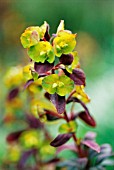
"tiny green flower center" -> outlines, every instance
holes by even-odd
[[[46,52],[45,51],[41,51],[40,53],[41,57],[43,54],[44,56]]]
[[[56,82],[58,83],[53,83],[52,88],[56,88],[58,86],[59,87],[63,87],[64,85],[64,83],[60,81]]]
[[[64,83],[62,82],[58,82],[58,86],[61,87],[65,86],[64,85]]]
[[[57,83],[53,83],[52,88],[55,88],[59,85]]]

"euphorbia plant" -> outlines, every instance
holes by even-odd
[[[55,139],[51,140],[50,143],[51,146],[56,148],[57,156],[62,150],[66,149],[71,150],[76,156],[67,160],[49,160],[55,163],[55,169],[80,170],[86,170],[105,169],[105,167],[114,163],[110,158],[113,154],[112,153],[111,146],[107,144],[100,146],[95,142],[96,133],[89,132],[81,139],[77,137],[77,133],[79,124],[77,120],[80,119],[89,126],[94,127],[97,125],[94,119],[91,115],[86,105],[90,100],[90,99],[84,90],[86,84],[85,80],[87,80],[83,71],[80,67],[78,55],[77,51],[75,50],[76,42],[76,38],[77,34],[74,34],[70,31],[64,29],[64,22],[65,21],[61,20],[56,33],[50,36],[49,31],[49,26],[46,21],[42,26],[36,26],[28,27],[21,36],[21,42],[24,48],[27,48],[27,52],[30,59],[30,64],[24,69],[24,73],[26,73],[27,80],[24,86],[25,89],[34,84],[36,88],[40,86],[42,90],[42,93],[47,100],[49,100],[54,107],[46,108],[44,102],[44,105],[39,106],[38,102],[34,102],[35,111],[35,115],[40,119],[45,116],[48,122],[52,121],[56,121],[61,119],[65,122],[59,126],[59,134],[55,135]],[[75,104],[81,104],[82,110],[80,111],[76,111]],[[37,98],[40,96],[35,96],[35,91],[33,96],[32,94],[32,100]],[[71,138],[75,142],[66,144]],[[35,83],[39,81],[41,83]]]

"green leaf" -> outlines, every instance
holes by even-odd
[[[53,74],[48,76],[47,76],[43,79],[42,84],[43,88],[49,93],[52,94],[56,93],[60,95],[60,96],[64,96],[72,91],[74,87],[74,82],[68,77],[64,75],[60,76],[56,75],[58,74]]]
[[[29,48],[28,50],[28,54],[30,58],[36,62],[39,62],[44,63],[46,59],[49,63],[52,63],[53,62],[55,57],[54,54],[52,46],[49,42],[45,41],[40,41],[42,42],[38,42],[38,44]]]
[[[63,31],[59,31],[57,37],[55,37],[53,42],[54,46],[54,51],[56,56],[59,57],[62,55],[60,54],[67,54],[71,53],[74,48],[75,48],[76,44],[76,39],[75,41],[76,34],[72,34],[70,31],[62,30]]]
[[[77,125],[75,121],[70,121],[70,122],[62,124],[59,128],[59,132],[62,133],[76,132],[77,129]]]

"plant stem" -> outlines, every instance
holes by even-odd
[[[55,70],[59,69],[59,67],[61,64],[61,63],[60,61],[57,65],[52,68],[52,71]]]
[[[77,139],[75,133],[73,133],[72,136],[76,145],[76,146],[78,153],[79,157],[83,157],[83,152],[81,148],[81,145],[79,144]]]
[[[73,101],[71,108],[71,115],[70,119],[72,120],[74,116],[74,112],[73,112],[75,104]]]
[[[65,110],[64,115],[65,119],[68,123],[69,121],[69,119]]]
[[[72,135],[76,148],[78,152],[79,157],[83,157],[83,151],[82,151],[80,143],[78,143],[78,140],[75,134],[76,133],[72,133]],[[65,110],[64,115],[65,119],[68,123],[69,121],[69,119],[67,114]]]
[[[67,99],[66,102],[67,104],[68,101],[76,91],[77,90],[73,90]]]

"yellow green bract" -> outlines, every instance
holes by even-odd
[[[24,132],[23,132],[20,137],[19,140],[21,143],[25,148],[38,147],[41,145],[41,135],[39,130],[39,133],[36,132],[38,131],[33,130],[29,130]]]
[[[68,77],[64,75],[60,76],[59,76],[56,74],[51,74],[53,75],[46,76],[42,81],[42,85],[45,90],[51,94],[57,93],[58,95],[63,96],[64,96],[72,91],[74,87],[74,82]]]
[[[61,30],[63,31],[59,31],[53,42],[54,46],[54,51],[56,56],[59,57],[62,55],[60,54],[68,54],[73,51],[76,45],[76,39],[75,41],[76,34],[72,34],[71,32],[66,30]]]
[[[16,162],[20,159],[21,153],[20,147],[18,145],[15,144],[11,145],[8,149],[8,153],[7,158],[12,162]]]
[[[31,73],[31,67],[32,69],[34,65],[32,64],[34,63],[29,63],[29,64],[23,67],[23,76],[26,81],[32,79],[33,77]]]
[[[59,31],[64,30],[64,20],[61,20],[59,25],[57,29],[57,33],[56,33],[57,35]]]
[[[77,125],[75,121],[70,121],[70,122],[62,124],[59,128],[59,132],[62,133],[76,132],[77,129]]]
[[[85,92],[84,90],[84,86],[82,85],[80,86],[76,86],[76,93],[73,94],[73,97],[76,97],[85,103],[86,103],[90,102],[90,98],[88,96]]]
[[[7,72],[4,78],[4,83],[5,81],[6,86],[10,88],[15,86],[20,85],[23,83],[23,68],[21,66],[17,66],[15,67],[11,67]]]
[[[40,41],[42,42],[38,42],[38,44],[29,48],[28,50],[28,54],[31,59],[36,62],[39,62],[44,63],[46,59],[49,63],[52,63],[53,62],[55,58],[52,46],[49,42],[45,41]]]
[[[36,45],[39,41],[40,39],[44,38],[45,33],[47,28],[47,24],[48,26],[47,22],[44,22],[44,23],[41,27],[37,26],[28,27],[23,34],[22,33],[20,40],[21,38],[21,42],[24,48],[30,48],[32,46]]]

